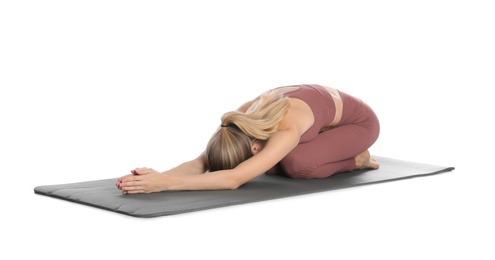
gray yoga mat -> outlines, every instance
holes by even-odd
[[[248,203],[319,192],[390,181],[431,175],[454,170],[454,167],[444,167],[375,156],[374,158],[380,163],[380,170],[361,170],[337,174],[325,179],[291,179],[280,176],[263,174],[235,190],[203,191],[176,191],[146,194],[124,195],[115,187],[116,179],[107,179],[76,183],[38,186],[33,191],[38,194],[66,200],[136,217],[156,217]]]

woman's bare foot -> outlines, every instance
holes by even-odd
[[[356,164],[355,169],[378,169],[379,167],[379,165],[373,158],[372,159],[368,150],[365,151],[355,157]]]

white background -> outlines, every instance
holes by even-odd
[[[195,259],[213,256],[217,259],[450,259],[494,259],[493,154],[493,97],[495,62],[495,10],[489,1],[267,1],[1,1],[0,6],[0,100],[1,233],[4,241],[1,245],[0,259]],[[373,154],[405,160],[456,167],[456,171],[440,175],[151,219],[136,218],[34,194],[34,186],[121,177],[133,168],[144,166],[163,171],[198,155],[217,126],[222,113],[231,110],[268,88],[301,83],[315,83],[334,87],[363,99],[374,108],[381,121],[381,137],[370,150]]]

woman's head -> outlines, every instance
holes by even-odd
[[[221,126],[218,130],[212,137],[206,148],[208,171],[215,171],[235,168],[239,164],[254,155],[253,154],[252,147],[256,139],[250,137],[244,133],[235,125],[231,124],[232,125]]]
[[[267,92],[261,95],[246,112],[234,111],[228,112],[223,115],[221,121],[221,126],[215,133],[210,140],[206,148],[208,171],[214,171],[228,169],[232,169],[255,154],[262,149],[266,141],[272,134],[278,130],[278,126],[285,115],[289,106],[289,101],[281,96],[278,90],[273,92]]]

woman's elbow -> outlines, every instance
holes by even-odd
[[[232,180],[229,180],[224,183],[225,185],[225,189],[231,190],[235,190],[237,189],[244,184],[244,183],[240,181],[235,179],[230,179]]]
[[[231,170],[227,170],[223,172],[225,173],[222,177],[221,181],[221,185],[224,189],[235,190],[237,189],[249,181],[244,175],[240,174],[239,174],[233,169]]]
[[[243,183],[242,181],[231,174],[230,170],[222,171],[220,171],[207,173],[205,174],[213,177],[214,176],[216,177],[210,181],[211,184],[210,189],[223,190],[234,190],[239,188]]]

